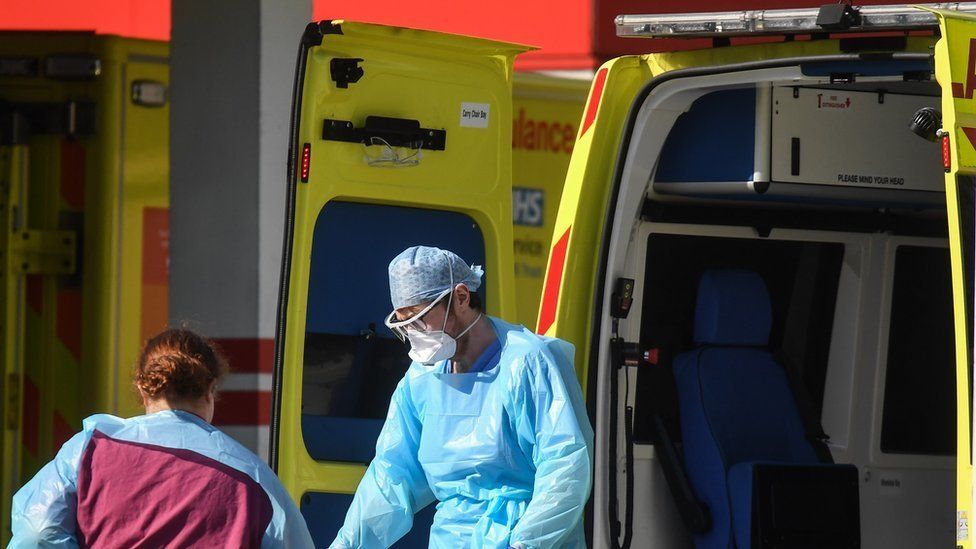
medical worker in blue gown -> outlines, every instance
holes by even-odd
[[[377,442],[376,454],[358,488],[333,548],[389,547],[411,529],[414,513],[438,500],[429,540],[431,548],[584,548],[583,511],[591,489],[593,433],[586,414],[581,389],[573,371],[573,347],[568,342],[538,336],[526,328],[484,315],[476,293],[483,273],[479,266],[470,267],[452,252],[420,245],[404,251],[390,262],[389,275],[393,311],[385,322],[400,338],[409,341],[412,363],[394,392],[385,423]]]

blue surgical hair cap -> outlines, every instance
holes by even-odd
[[[424,246],[413,246],[400,253],[388,265],[391,299],[394,310],[431,302],[441,294],[459,284],[463,283],[472,291],[476,291],[480,287],[484,272],[481,266],[470,266],[453,252],[434,247]]]

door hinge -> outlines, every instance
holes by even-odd
[[[76,236],[73,231],[55,230],[22,230],[12,233],[10,243],[10,264],[13,272],[19,274],[74,274],[76,267]]]

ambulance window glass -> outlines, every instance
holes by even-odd
[[[896,252],[890,319],[881,439],[882,452],[895,454],[954,455],[956,437],[954,346],[951,283],[948,249],[943,248],[910,246],[900,246]]]
[[[393,336],[382,322],[391,309],[387,269],[389,261],[408,246],[422,244],[451,250],[470,263],[484,265],[484,238],[472,218],[460,213],[413,208],[334,201],[326,204],[318,216],[313,236],[304,353],[302,400],[302,431],[307,450],[314,459],[368,463],[374,455],[375,443],[388,409],[391,395],[409,365],[408,347]],[[482,305],[486,304],[484,292],[480,290]]]

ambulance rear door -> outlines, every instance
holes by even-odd
[[[21,483],[22,405],[24,358],[23,343],[25,330],[26,280],[21,272],[12,273],[11,269],[21,267],[11,262],[13,248],[18,242],[14,228],[22,225],[24,199],[27,193],[27,178],[28,148],[24,145],[2,144],[0,148],[0,224],[3,228],[0,232],[0,302],[2,306],[2,328],[0,332],[0,363],[2,367],[2,406],[0,410],[0,419],[3,425],[3,434],[0,440],[0,495],[7,502]],[[0,517],[0,537],[5,544],[9,539],[10,520],[9,505],[0,504],[3,513]]]
[[[296,71],[287,186],[286,222],[275,359],[270,462],[300,506],[318,546],[327,546],[336,534],[367,464],[374,457],[375,445],[393,390],[409,364],[406,346],[393,337],[382,322],[391,310],[387,274],[388,261],[408,246],[422,244],[453,250],[470,263],[485,265],[486,276],[480,293],[489,315],[515,316],[512,220],[511,148],[512,132],[512,62],[523,46],[423,31],[339,21],[310,24],[302,38]],[[426,547],[433,507],[418,512],[413,529],[399,546]]]
[[[955,336],[957,424],[957,502],[955,524],[957,547],[968,549],[972,547],[971,521],[973,510],[972,442],[973,438],[973,321],[974,261],[974,182],[976,178],[976,101],[974,97],[976,80],[976,17],[952,11],[936,11],[941,27],[941,38],[935,47],[935,73],[942,90],[942,129],[940,133],[944,167],[950,249]]]

